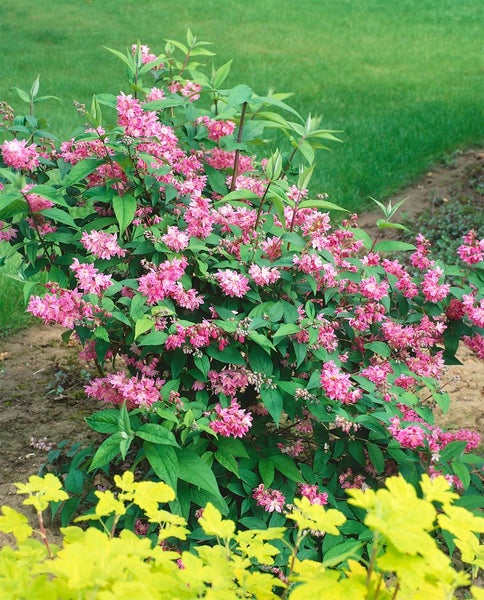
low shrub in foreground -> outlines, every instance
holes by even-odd
[[[339,207],[308,189],[316,150],[336,138],[313,118],[303,119],[278,93],[260,97],[245,85],[223,89],[230,64],[215,68],[206,76],[200,61],[212,53],[189,33],[186,44],[170,41],[159,57],[140,44],[125,54],[113,51],[126,64],[131,94],[96,95],[90,108],[80,107],[89,124],[74,138],[57,144],[32,114],[16,117],[4,109],[0,203],[1,234],[24,259],[24,277],[44,272],[49,280],[41,292],[27,284],[28,310],[49,324],[62,324],[82,344],[82,357],[93,362],[98,374],[86,387],[86,393],[108,406],[86,419],[94,430],[106,435],[91,461],[90,472],[102,471],[107,478],[129,466],[145,481],[164,481],[177,491],[169,508],[196,528],[196,511],[210,502],[241,528],[279,527],[286,521],[283,512],[299,497],[343,511],[346,519],[339,536],[305,536],[298,548],[300,558],[319,560],[342,544],[361,545],[369,557],[373,538],[356,507],[344,502],[347,488],[379,488],[387,476],[398,472],[416,486],[423,473],[435,477],[442,473],[462,495],[459,504],[473,509],[482,502],[481,459],[471,452],[479,446],[479,435],[470,431],[444,432],[434,422],[433,407],[448,409],[449,399],[438,383],[446,362],[453,362],[460,338],[484,356],[483,241],[470,231],[459,248],[460,266],[451,268],[433,259],[428,241],[420,234],[415,244],[382,240],[376,244],[358,227],[356,215],[350,215],[339,225],[332,224],[328,211]],[[78,497],[61,510],[66,523],[80,504],[83,470],[73,468],[68,479]],[[412,274],[390,254],[406,249],[411,252]],[[272,131],[283,133],[288,144],[270,152]],[[37,79],[29,93],[19,90],[33,108],[39,100]],[[133,529],[138,516],[133,506],[123,525]],[[391,208],[378,224],[390,227]],[[281,560],[289,560],[287,548],[280,546]],[[188,543],[197,544],[196,530]]]
[[[443,476],[432,480],[425,474],[420,482],[421,496],[401,476],[388,478],[379,491],[353,489],[348,491],[350,505],[362,511],[364,522],[372,533],[373,543],[369,562],[362,560],[355,548],[325,556],[322,563],[298,557],[298,549],[310,531],[320,542],[327,535],[337,536],[347,520],[343,512],[312,503],[305,497],[296,498],[284,515],[283,526],[261,529],[237,530],[234,521],[224,518],[214,505],[209,503],[199,512],[198,523],[210,545],[202,542],[191,552],[175,552],[171,542],[185,539],[189,532],[185,519],[160,507],[176,498],[173,489],[161,482],[135,482],[132,472],[115,477],[116,491],[96,491],[98,501],[93,514],[82,518],[94,522],[86,530],[73,526],[62,529],[63,540],[60,548],[51,544],[43,524],[43,512],[50,502],[67,498],[58,478],[49,473],[44,479],[33,475],[27,484],[17,483],[18,493],[29,495],[23,503],[33,506],[38,515],[41,541],[36,539],[26,517],[7,506],[2,507],[0,531],[14,534],[17,544],[0,549],[0,598],[11,600],[28,598],[57,599],[126,599],[136,597],[149,599],[218,598],[297,599],[312,598],[383,600],[451,599],[458,588],[469,588],[468,598],[484,599],[484,590],[471,585],[471,577],[462,571],[456,571],[431,534],[436,528],[451,534],[461,553],[462,564],[469,567],[474,577],[483,563],[483,551],[475,532],[484,532],[484,519],[453,503],[458,497]],[[125,529],[114,537],[115,526],[132,505],[137,505],[154,529],[150,538]],[[280,543],[288,544],[287,561],[277,562]],[[289,530],[294,544],[286,543]]]

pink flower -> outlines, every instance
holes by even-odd
[[[249,273],[256,284],[261,286],[265,286],[270,285],[274,283],[281,278],[280,271],[276,268],[271,268],[264,266],[259,266],[255,264],[252,264],[249,269]]]
[[[79,287],[86,293],[100,295],[102,291],[108,288],[112,285],[112,276],[108,275],[100,274],[96,268],[91,263],[80,263],[78,259],[74,258],[70,269],[74,272],[79,283]]]
[[[282,513],[285,503],[285,496],[280,491],[265,487],[264,484],[261,484],[253,490],[252,496],[256,501],[258,506],[263,507],[266,512],[277,512]]]
[[[196,123],[204,125],[207,129],[208,133],[208,138],[214,141],[218,141],[222,137],[230,135],[234,132],[235,128],[235,123],[231,121],[220,120],[212,119],[206,115],[197,118]]]
[[[475,231],[471,230],[464,237],[464,243],[457,250],[460,259],[468,264],[475,264],[482,261],[484,256],[484,239],[478,240]]]
[[[431,269],[425,273],[422,285],[422,289],[426,300],[432,302],[437,302],[443,300],[448,295],[450,288],[450,284],[439,284],[439,281],[443,274],[443,270],[439,267],[435,267],[434,269]]]
[[[169,226],[166,234],[161,237],[162,241],[173,251],[178,252],[187,248],[189,244],[189,236],[185,233],[179,230],[179,228],[175,226]]]
[[[249,289],[249,281],[246,277],[235,271],[230,269],[222,270],[219,269],[214,276],[225,294],[229,296],[241,298],[246,294]]]
[[[0,220],[0,241],[6,241],[8,242],[16,238],[17,233],[17,231],[15,228],[11,227],[5,222]]]
[[[298,484],[300,496],[308,498],[311,504],[326,505],[328,502],[328,493],[324,492],[319,492],[317,485],[311,485],[303,483]]]
[[[30,210],[32,213],[39,212],[46,209],[50,208],[54,206],[53,202],[37,194],[29,193],[29,191],[35,186],[32,184],[26,184],[21,190],[22,194],[26,200]]]
[[[3,159],[6,165],[13,168],[31,170],[39,165],[38,155],[36,150],[36,146],[34,143],[28,146],[26,140],[13,139],[9,141],[4,141],[0,148],[2,152]]]
[[[388,295],[388,282],[384,281],[380,283],[377,282],[375,277],[371,276],[370,278],[362,279],[359,285],[359,290],[362,295],[371,300],[379,301],[383,298]]]
[[[321,385],[328,398],[340,401],[345,404],[352,404],[356,403],[362,394],[361,390],[355,389],[351,390],[352,386],[350,379],[350,375],[342,372],[333,361],[330,361],[323,366],[320,379]]]
[[[211,422],[210,427],[214,432],[225,437],[232,437],[236,438],[240,437],[244,437],[252,426],[252,416],[243,409],[242,410],[236,400],[232,400],[230,406],[226,408],[222,408],[220,404],[216,405],[215,409],[218,419]]]
[[[117,234],[111,234],[101,231],[94,230],[90,232],[83,232],[81,238],[81,242],[85,249],[92,253],[95,257],[103,259],[109,259],[115,256],[121,257],[125,256],[126,251],[119,246],[117,242]]]

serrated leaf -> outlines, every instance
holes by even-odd
[[[215,497],[221,498],[217,482],[211,469],[207,463],[196,453],[186,448],[177,451],[179,470],[179,478],[208,492]]]
[[[135,325],[135,334],[134,338],[135,340],[141,335],[152,328],[154,325],[154,318],[144,314],[141,318],[136,320]]]
[[[66,212],[61,209],[54,207],[46,209],[40,211],[42,215],[56,222],[65,224],[73,228],[78,229],[73,219],[70,214]]]
[[[165,445],[179,447],[178,443],[173,433],[161,425],[154,423],[145,423],[140,428],[135,431],[135,435],[149,442],[161,445]]]
[[[25,102],[30,103],[30,98],[27,92],[17,87],[13,87],[9,89],[11,90],[9,91],[15,91],[20,98],[22,100]]]
[[[103,467],[107,465],[117,456],[121,454],[121,444],[124,439],[121,432],[117,431],[101,443],[94,456],[89,467],[88,472],[90,472],[95,469]]]
[[[233,473],[240,479],[238,466],[237,462],[233,456],[229,454],[225,454],[219,451],[215,452],[214,456],[217,461],[223,467],[227,470]]]
[[[119,414],[119,409],[108,409],[93,414],[85,418],[85,420],[92,429],[100,433],[113,433],[119,430],[118,420]]]
[[[145,441],[143,447],[147,459],[152,469],[159,478],[176,490],[178,479],[178,458],[174,447],[170,446],[155,444]]]
[[[65,188],[72,186],[82,180],[88,175],[93,172],[96,168],[102,164],[102,161],[98,159],[86,159],[81,161],[74,165],[67,175],[63,183]]]
[[[261,398],[264,405],[273,419],[278,426],[282,413],[283,407],[283,397],[278,389],[265,388],[263,387],[260,392]]]
[[[248,86],[244,84],[239,84],[230,90],[227,101],[228,106],[237,106],[249,101],[252,97],[253,93],[252,89]]]

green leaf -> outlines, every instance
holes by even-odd
[[[17,93],[17,94],[20,98],[22,100],[25,102],[30,103],[30,98],[27,92],[17,87],[13,87],[8,91],[13,91]]]
[[[378,253],[381,252],[387,252],[404,251],[415,250],[415,245],[405,242],[398,241],[394,240],[384,240],[377,243],[374,249],[374,251]]]
[[[158,346],[163,345],[167,338],[168,334],[164,332],[160,331],[153,331],[143,337],[143,338],[136,343],[141,346]]]
[[[174,447],[170,446],[154,444],[145,440],[143,447],[147,459],[151,467],[160,480],[164,481],[174,489],[176,490],[177,486],[179,469],[178,466],[178,458]]]
[[[252,371],[265,374],[265,375],[270,376],[273,371],[273,364],[271,359],[265,351],[261,347],[257,345],[252,345],[249,351],[249,363]]]
[[[333,568],[340,564],[349,558],[354,558],[359,559],[361,554],[359,551],[362,547],[362,543],[351,539],[343,542],[332,547],[324,553],[323,564],[325,568]]]
[[[230,71],[233,60],[231,59],[216,70],[213,79],[213,88],[219,88],[221,84],[225,81]]]
[[[376,341],[374,342],[370,342],[365,344],[363,348],[368,349],[381,356],[387,359],[391,355],[391,351],[388,345],[383,342]]]
[[[114,196],[113,201],[113,209],[119,225],[120,233],[124,232],[126,228],[130,225],[134,218],[137,207],[137,203],[135,198],[131,195],[127,194],[123,196]]]
[[[455,475],[459,478],[462,483],[464,490],[468,489],[470,482],[470,473],[468,469],[462,462],[453,460],[451,464],[452,469]]]
[[[119,415],[119,409],[108,409],[93,414],[85,418],[85,420],[92,429],[100,433],[113,433],[119,431],[118,419]]]
[[[70,214],[56,207],[45,209],[41,211],[42,215],[57,222],[65,224],[76,229],[78,229],[73,219]]]
[[[261,458],[259,461],[258,468],[263,482],[266,487],[270,487],[274,479],[275,473],[275,469],[274,464],[271,459]]]
[[[74,165],[67,175],[64,181],[64,189],[72,186],[82,180],[88,175],[93,172],[96,168],[102,164],[102,161],[98,159],[86,159],[81,161]]]
[[[276,424],[278,425],[282,414],[283,406],[283,397],[279,390],[275,389],[267,388],[263,387],[260,391],[261,398],[265,407],[266,408]]]
[[[94,456],[89,467],[88,472],[89,472],[95,469],[107,466],[114,458],[121,454],[121,444],[125,438],[123,436],[121,432],[118,431],[114,433],[101,443]]]
[[[197,368],[202,374],[205,378],[206,378],[210,369],[210,362],[207,356],[205,355],[201,355],[203,356],[195,356],[194,359],[194,363]]]
[[[141,335],[150,329],[154,326],[154,318],[144,314],[141,318],[136,320],[135,325],[135,334],[134,339],[136,339]]]
[[[237,462],[233,456],[229,454],[225,454],[219,451],[215,452],[214,456],[217,461],[223,467],[227,470],[235,474],[240,479],[239,473],[238,466]]]
[[[211,469],[207,463],[196,453],[187,448],[183,448],[177,452],[179,468],[179,478],[208,492],[215,497],[221,498],[217,482]]]
[[[273,335],[273,339],[274,339],[282,337],[286,337],[292,334],[298,333],[300,331],[300,327],[294,323],[288,323],[286,324],[282,324],[278,329]]]
[[[264,349],[266,353],[270,354],[270,350],[274,349],[274,346],[270,340],[266,336],[255,331],[249,331],[248,335],[247,337],[253,341],[259,346]]]
[[[314,200],[305,200],[300,203],[299,208],[317,208],[331,210],[341,211],[348,212],[348,210],[334,203],[323,200],[316,199]]]
[[[173,433],[161,425],[153,423],[145,423],[140,428],[135,431],[135,435],[145,440],[156,444],[174,446],[179,447],[179,446]]]
[[[380,448],[375,444],[368,442],[366,445],[366,449],[368,452],[369,457],[372,464],[376,470],[379,475],[384,471],[385,465],[385,461],[384,456]]]
[[[222,351],[217,348],[213,346],[209,346],[206,350],[206,354],[211,357],[223,363],[230,364],[245,365],[245,360],[237,349],[232,346],[229,346]]]
[[[237,106],[249,101],[253,97],[253,92],[251,88],[244,84],[241,84],[236,86],[230,90],[229,95],[227,101],[228,106]]]
[[[280,454],[271,456],[271,460],[277,470],[290,480],[297,482],[301,482],[301,474],[295,463],[293,459],[285,455]]]

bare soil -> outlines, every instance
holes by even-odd
[[[61,339],[62,328],[37,325],[0,339],[0,506],[7,504],[19,510],[21,501],[12,482],[25,481],[31,474],[35,474],[46,461],[47,451],[39,448],[39,441],[55,445],[62,440],[81,441],[88,444],[93,435],[83,418],[101,407],[84,396],[76,348],[63,343]],[[470,181],[476,171],[484,166],[484,151],[469,151],[454,155],[449,164],[438,166],[419,180],[396,195],[392,202],[408,198],[402,210],[410,221],[427,208],[470,191],[475,195],[475,182]],[[462,365],[448,367],[446,385],[451,397],[451,405],[447,414],[438,416],[439,424],[449,429],[465,427],[484,433],[484,363],[462,346],[457,355]],[[373,236],[382,234],[374,222],[383,215],[377,213],[364,213],[358,222]],[[395,236],[395,231],[385,230],[383,237]]]

